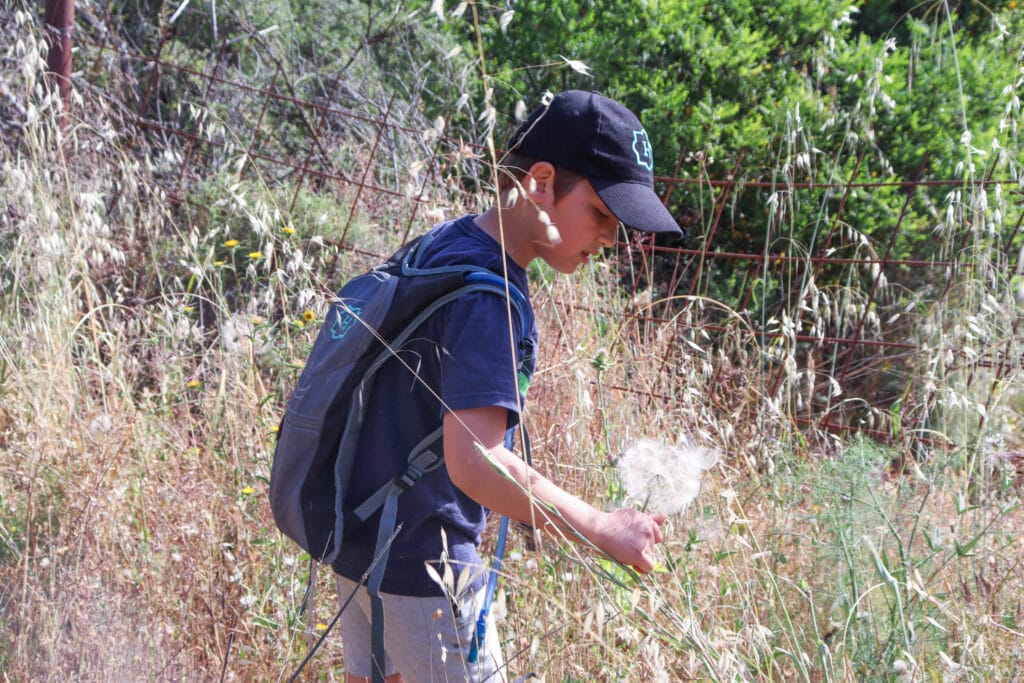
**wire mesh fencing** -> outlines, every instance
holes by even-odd
[[[628,305],[615,312],[637,327],[669,328],[680,350],[744,353],[760,369],[755,380],[763,399],[776,402],[798,430],[817,435],[863,432],[877,439],[960,446],[955,435],[984,430],[1004,386],[1018,379],[1024,359],[1020,341],[1022,221],[1022,182],[1003,159],[956,179],[929,177],[925,153],[913,178],[890,179],[865,170],[873,161],[864,153],[835,162],[825,175],[799,153],[772,170],[748,168],[739,153],[727,173],[697,152],[658,150],[676,159],[674,175],[657,177],[657,187],[687,233],[681,241],[624,234],[612,260]],[[360,60],[376,45],[371,35],[324,67],[295,68],[302,58],[268,39],[270,29],[224,28],[212,48],[185,50],[179,38],[189,25],[166,23],[162,33],[130,42],[85,9],[76,80],[88,94],[109,101],[121,125],[113,134],[147,147],[159,181],[171,203],[190,216],[210,211],[204,192],[223,170],[273,191],[281,221],[329,221],[322,235],[338,253],[319,276],[326,287],[337,286],[339,254],[376,258],[438,220],[482,207],[488,202],[492,156],[489,131],[497,154],[516,122],[458,96],[464,77],[441,62],[404,73],[384,84]],[[737,391],[725,362],[706,378],[709,396]],[[948,429],[945,420],[954,411],[962,428]]]

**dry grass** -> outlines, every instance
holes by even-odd
[[[553,623],[573,632],[554,656],[562,669],[552,679],[655,680],[660,670],[668,680],[876,679],[907,672],[906,679],[1007,680],[1021,644],[1021,492],[1014,468],[987,451],[991,473],[984,485],[971,481],[965,452],[937,453],[907,474],[893,474],[899,451],[855,439],[835,454],[801,448],[784,415],[771,413],[755,370],[734,367],[723,357],[708,357],[678,337],[698,333],[653,329],[646,339],[630,320],[601,339],[592,318],[572,314],[596,302],[579,300],[578,284],[565,282],[553,294],[547,311],[560,310],[562,338],[533,392],[534,404],[568,406],[567,411],[543,411],[534,430],[546,435],[542,454],[552,474],[593,499],[614,503],[617,495],[606,452],[617,453],[636,436],[651,435],[671,442],[681,433],[690,433],[728,455],[705,479],[703,494],[682,518],[670,520],[672,532],[664,547],[667,569],[639,586],[618,587],[603,578],[572,569],[576,610],[536,605],[559,614]],[[532,583],[539,595],[550,596],[561,570],[552,571]],[[592,359],[603,354],[605,401],[598,400],[599,383]],[[672,401],[649,399],[674,388]],[[717,369],[720,378],[712,391],[706,381]],[[653,659],[651,642],[656,642],[661,656]],[[583,672],[566,664],[585,661]],[[630,344],[612,342],[618,334]]]
[[[169,209],[154,173],[107,131],[112,112],[96,101],[77,106],[60,134],[53,101],[33,91],[41,49],[27,28],[17,66],[0,74],[6,92],[36,113],[4,136],[0,154],[0,546],[0,676],[5,680],[272,680],[290,674],[306,650],[306,630],[332,613],[333,589],[324,575],[313,620],[297,616],[307,570],[296,548],[275,532],[265,500],[274,430],[285,394],[316,328],[301,316],[319,310],[334,282],[321,282],[334,256],[308,233],[292,237],[275,191],[258,187],[221,197],[231,227],[190,224]],[[996,384],[979,364],[968,379],[941,370],[918,379],[948,415],[950,434],[978,424],[978,405],[986,410],[982,429],[960,449],[908,452],[910,440],[885,448],[866,441],[808,442],[792,420],[800,378],[773,393],[763,380],[762,360],[780,352],[783,363],[796,349],[762,349],[740,316],[704,299],[676,303],[671,323],[652,322],[645,314],[662,303],[620,300],[607,264],[597,264],[574,279],[539,280],[534,297],[543,331],[541,369],[531,390],[530,417],[538,468],[595,504],[613,506],[623,501],[613,459],[639,436],[673,442],[684,432],[725,454],[687,514],[670,520],[660,571],[639,582],[598,557],[549,544],[543,557],[513,546],[504,582],[506,652],[516,675],[534,671],[548,680],[1013,680],[1024,642],[1024,539],[1015,422],[1020,404],[1013,371]],[[972,349],[988,329],[1002,349],[1020,349],[1015,327],[1006,326],[1020,312],[1009,283],[965,279],[933,312],[931,331]],[[333,639],[312,665],[324,680],[341,679],[339,648]],[[713,346],[701,330],[710,312],[726,329]],[[367,221],[395,212],[395,205],[366,201]],[[389,233],[367,251],[385,252]]]

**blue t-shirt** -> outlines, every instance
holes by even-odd
[[[493,293],[470,293],[441,308],[417,330],[399,352],[400,358],[419,373],[419,380],[397,359],[388,360],[375,378],[347,496],[356,506],[404,470],[410,450],[440,425],[445,411],[497,406],[508,410],[510,429],[518,423],[518,411],[525,396],[520,395],[516,367],[525,350],[517,347],[514,362],[509,340],[526,340],[530,349],[536,348],[537,330],[528,300],[524,309],[528,333],[522,335],[516,315],[512,315],[513,335],[509,337],[507,301]],[[402,528],[393,542],[381,590],[388,593],[412,596],[443,596],[443,591],[427,574],[425,562],[437,563],[442,555],[442,527],[447,537],[448,561],[457,576],[461,570],[474,572],[477,578],[468,586],[476,591],[486,580],[477,549],[489,512],[454,486],[443,463],[399,496],[397,522]],[[418,266],[428,268],[450,265],[475,265],[503,275],[500,244],[476,226],[472,215],[433,227],[433,238]],[[334,570],[357,582],[372,562],[380,515],[378,511],[360,526],[346,523],[345,536]],[[528,296],[528,279],[524,269],[507,259],[508,280]],[[526,374],[533,375],[534,354],[529,351]],[[440,396],[440,402],[424,383]]]

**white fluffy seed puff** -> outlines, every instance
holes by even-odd
[[[663,512],[670,515],[683,513],[699,493],[701,475],[719,461],[719,453],[715,450],[696,445],[689,436],[683,436],[675,446],[651,439],[640,439],[629,445],[617,461],[618,475],[631,501],[651,512]]]

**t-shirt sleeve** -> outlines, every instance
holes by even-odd
[[[521,338],[520,323],[514,311],[512,315],[513,334],[509,335],[509,313],[505,300],[493,294],[479,292],[463,296],[445,308],[443,330],[440,336],[442,342],[441,365],[441,379],[442,415],[448,411],[493,406],[503,407],[517,414],[521,409],[518,392],[517,360],[512,342]]]

